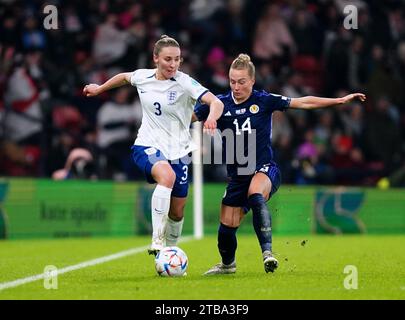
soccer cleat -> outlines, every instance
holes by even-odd
[[[163,245],[159,244],[155,242],[154,241],[151,245],[150,249],[148,249],[148,254],[150,255],[154,255],[156,257],[159,252],[163,249]]]
[[[157,255],[160,251],[161,250],[153,249],[149,249],[147,250],[149,255],[153,255],[155,258]]]
[[[263,262],[266,273],[270,272],[274,272],[277,269],[278,265],[278,261],[277,259],[273,257],[272,253],[269,251],[264,251],[263,254]]]
[[[217,264],[211,268],[206,272],[205,271],[204,275],[226,274],[231,274],[236,272],[236,263],[235,261],[228,265],[223,264],[222,262]]]

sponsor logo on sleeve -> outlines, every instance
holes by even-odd
[[[157,149],[153,147],[149,148],[144,150],[144,151],[147,155],[151,155],[156,153],[157,151]]]

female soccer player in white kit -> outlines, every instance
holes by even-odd
[[[190,125],[194,106],[196,101],[210,105],[210,112],[204,128],[213,132],[216,128],[216,120],[221,116],[224,105],[220,100],[195,80],[183,72],[178,71],[181,60],[180,46],[176,40],[164,35],[154,44],[153,59],[157,69],[139,69],[133,72],[121,73],[113,77],[101,85],[93,84],[86,85],[83,92],[88,97],[97,95],[107,90],[130,83],[137,88],[143,111],[142,123],[132,149],[132,156],[135,163],[145,175],[148,182],[157,184],[152,196],[152,243],[149,253],[154,255],[165,246],[175,246],[182,230],[184,211],[188,188],[188,165],[190,161],[189,153],[196,149],[190,134]]]

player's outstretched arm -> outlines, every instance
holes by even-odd
[[[366,96],[362,93],[353,93],[340,98],[324,98],[312,96],[307,96],[299,98],[292,98],[290,104],[290,108],[297,109],[315,109],[335,106],[345,104],[353,100],[359,99],[362,102],[366,100]]]
[[[88,97],[96,96],[100,94],[105,91],[109,90],[113,88],[119,87],[127,84],[130,83],[130,78],[132,74],[132,72],[127,72],[129,73],[121,73],[114,76],[101,85],[93,84],[89,84],[85,86],[83,90],[83,94]]]
[[[217,120],[221,117],[222,113],[223,113],[224,105],[215,95],[210,92],[205,93],[201,98],[201,102],[205,104],[209,105],[210,109],[209,114],[205,122],[204,123],[204,129],[208,130],[211,134],[214,134],[214,130],[216,129],[217,125]]]

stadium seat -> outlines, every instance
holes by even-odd
[[[322,73],[323,69],[322,67],[322,63],[313,56],[307,55],[297,55],[292,62],[292,66],[295,71],[299,71],[303,75],[305,84],[310,87],[316,92],[321,92],[322,88]]]
[[[68,105],[64,105],[62,106],[58,106],[54,108],[52,114],[53,124],[56,128],[63,129],[75,129],[80,127],[83,121],[82,116],[76,107]]]

